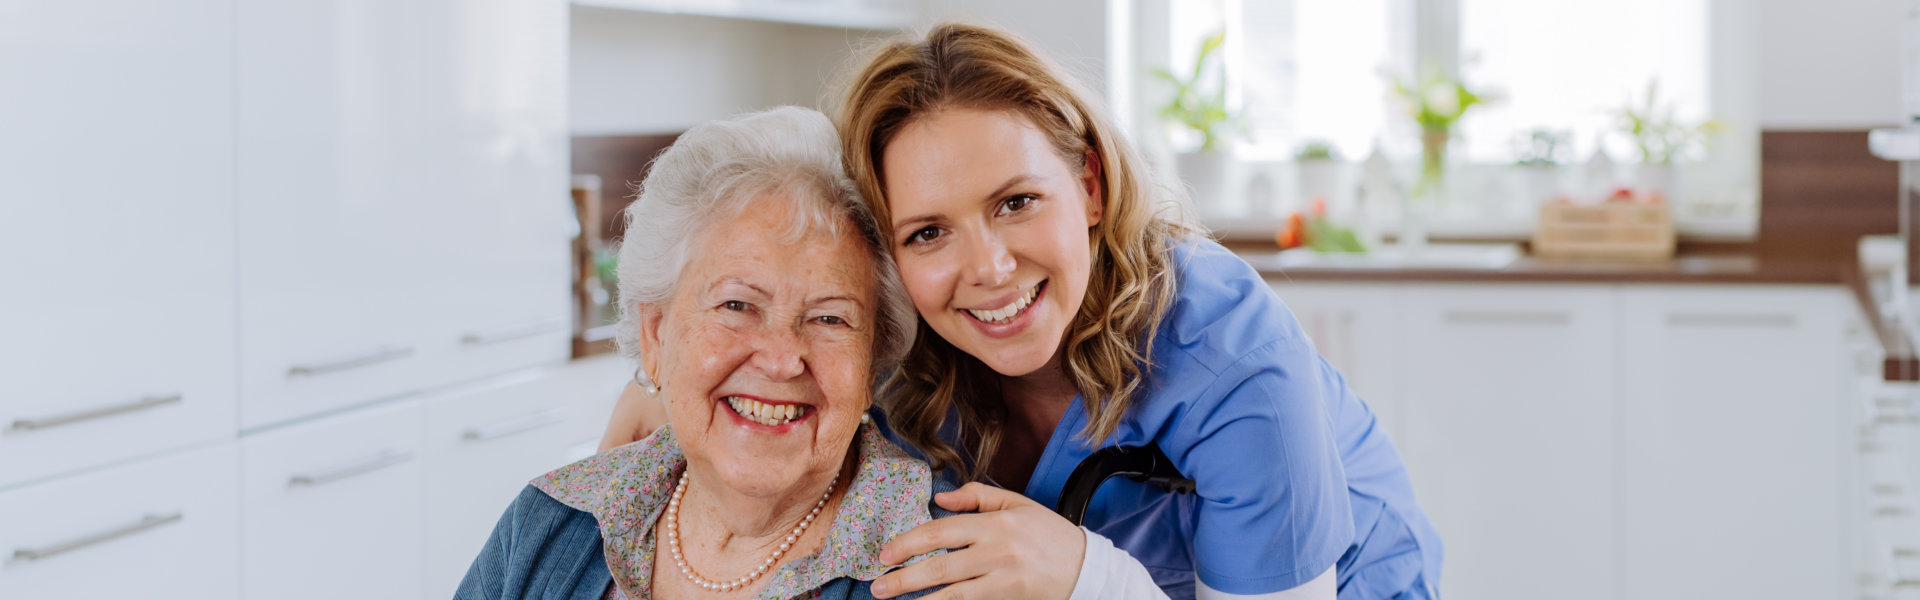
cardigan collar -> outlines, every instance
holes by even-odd
[[[882,437],[873,424],[862,425],[856,436],[859,461],[852,482],[837,508],[827,542],[817,553],[789,560],[768,576],[769,582],[754,598],[768,600],[795,598],[842,577],[871,581],[891,568],[878,561],[882,544],[930,520],[929,505],[932,481],[929,467]],[[656,541],[653,525],[662,513],[687,462],[668,425],[645,439],[598,454],[534,479],[531,484],[566,506],[592,514],[599,523],[606,560],[617,586],[630,597],[650,597]]]

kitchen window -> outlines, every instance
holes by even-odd
[[[1523,237],[1531,230],[1533,200],[1518,201],[1517,161],[1540,154],[1534,132],[1553,136],[1564,196],[1603,193],[1608,185],[1632,186],[1642,157],[1639,148],[1620,129],[1620,109],[1643,101],[1653,85],[1658,113],[1687,128],[1712,122],[1708,146],[1689,145],[1675,154],[1673,207],[1683,236],[1736,238],[1752,235],[1757,219],[1758,172],[1756,8],[1738,0],[1152,0],[1135,3],[1131,21],[1136,80],[1120,93],[1142,144],[1163,157],[1190,150],[1192,139],[1158,115],[1170,87],[1145,73],[1160,67],[1181,75],[1190,72],[1202,38],[1223,31],[1224,93],[1240,135],[1230,150],[1249,180],[1286,171],[1296,152],[1309,142],[1322,142],[1351,165],[1378,148],[1410,186],[1421,153],[1419,130],[1390,91],[1394,77],[1412,80],[1429,70],[1495,96],[1494,103],[1473,107],[1455,124],[1449,150],[1450,203],[1432,225],[1436,235]],[[1269,193],[1292,210],[1305,203],[1279,174]],[[1602,149],[1617,167],[1611,181],[1590,173],[1587,164]]]

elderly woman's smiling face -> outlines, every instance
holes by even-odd
[[[726,219],[695,236],[672,297],[661,305],[641,307],[640,334],[644,367],[663,388],[669,422],[696,479],[714,475],[735,492],[756,496],[821,493],[805,483],[823,483],[839,469],[869,402],[878,295],[873,259],[857,236],[810,231],[794,244],[793,201],[778,191],[756,196],[737,217]]]

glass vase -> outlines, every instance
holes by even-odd
[[[1406,196],[1402,211],[1402,221],[1399,242],[1404,248],[1417,249],[1425,246],[1427,242],[1427,227],[1432,216],[1447,205],[1447,148],[1451,138],[1449,129],[1445,127],[1430,127],[1422,129],[1421,140],[1422,150],[1418,180],[1411,193]]]

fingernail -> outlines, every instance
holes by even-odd
[[[875,580],[871,586],[870,591],[876,596],[882,598],[889,597],[889,585],[883,580]]]

